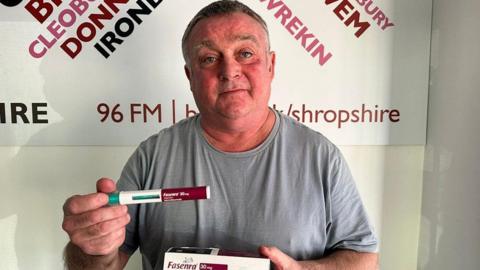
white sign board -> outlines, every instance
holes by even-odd
[[[0,145],[136,145],[149,136],[197,112],[183,68],[184,64],[181,51],[181,38],[187,24],[196,12],[211,1],[109,0],[25,0],[14,7],[0,6]],[[345,145],[425,144],[430,33],[431,1],[397,0],[275,0],[245,0],[244,2],[264,18],[269,26],[272,50],[277,53],[276,72],[272,88],[271,106],[324,134],[335,143]]]

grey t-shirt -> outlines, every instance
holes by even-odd
[[[118,183],[119,190],[153,189],[209,185],[211,189],[211,200],[172,202],[128,206],[132,220],[128,226],[126,240],[121,250],[131,255],[139,246],[143,257],[144,269],[161,269],[165,250],[173,246],[219,247],[232,250],[256,252],[260,245],[274,245],[297,260],[321,258],[336,249],[348,249],[367,252],[376,252],[377,242],[348,167],[339,150],[323,136],[290,118],[275,111],[276,119],[274,128],[264,142],[253,150],[237,153],[228,153],[217,150],[207,142],[203,135],[198,115],[159,132],[142,143],[127,162]]]

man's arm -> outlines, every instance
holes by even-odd
[[[297,261],[284,253],[275,247],[270,247],[262,246],[260,249],[260,253],[270,259],[275,266],[275,269],[280,270],[374,270],[378,269],[378,256],[376,253],[358,252],[351,250],[339,250],[322,259],[307,261]]]

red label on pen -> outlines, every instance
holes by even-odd
[[[228,270],[228,266],[223,264],[216,264],[204,263],[200,263],[200,270]]]
[[[161,193],[163,202],[170,201],[196,200],[204,199],[208,199],[209,197],[208,187],[204,186],[200,187],[194,187],[180,188],[162,189]]]

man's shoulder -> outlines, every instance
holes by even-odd
[[[313,129],[298,121],[293,118],[286,115],[282,113],[278,112],[278,114],[280,117],[282,126],[281,131],[281,136],[285,136],[289,139],[297,142],[301,144],[309,144],[327,147],[330,148],[336,148],[336,146],[326,137],[320,132]]]
[[[155,149],[161,147],[176,145],[183,141],[188,140],[188,137],[194,135],[196,127],[196,123],[198,116],[194,116],[182,120],[176,123],[169,127],[162,129],[158,132],[152,135],[140,143],[139,148],[147,150],[148,149]]]
[[[278,142],[281,146],[286,148],[290,158],[294,157],[300,159],[308,158],[316,160],[325,164],[331,164],[336,163],[342,159],[343,157],[339,148],[325,136],[321,133],[286,115],[280,113],[281,126],[279,134],[279,140]]]

